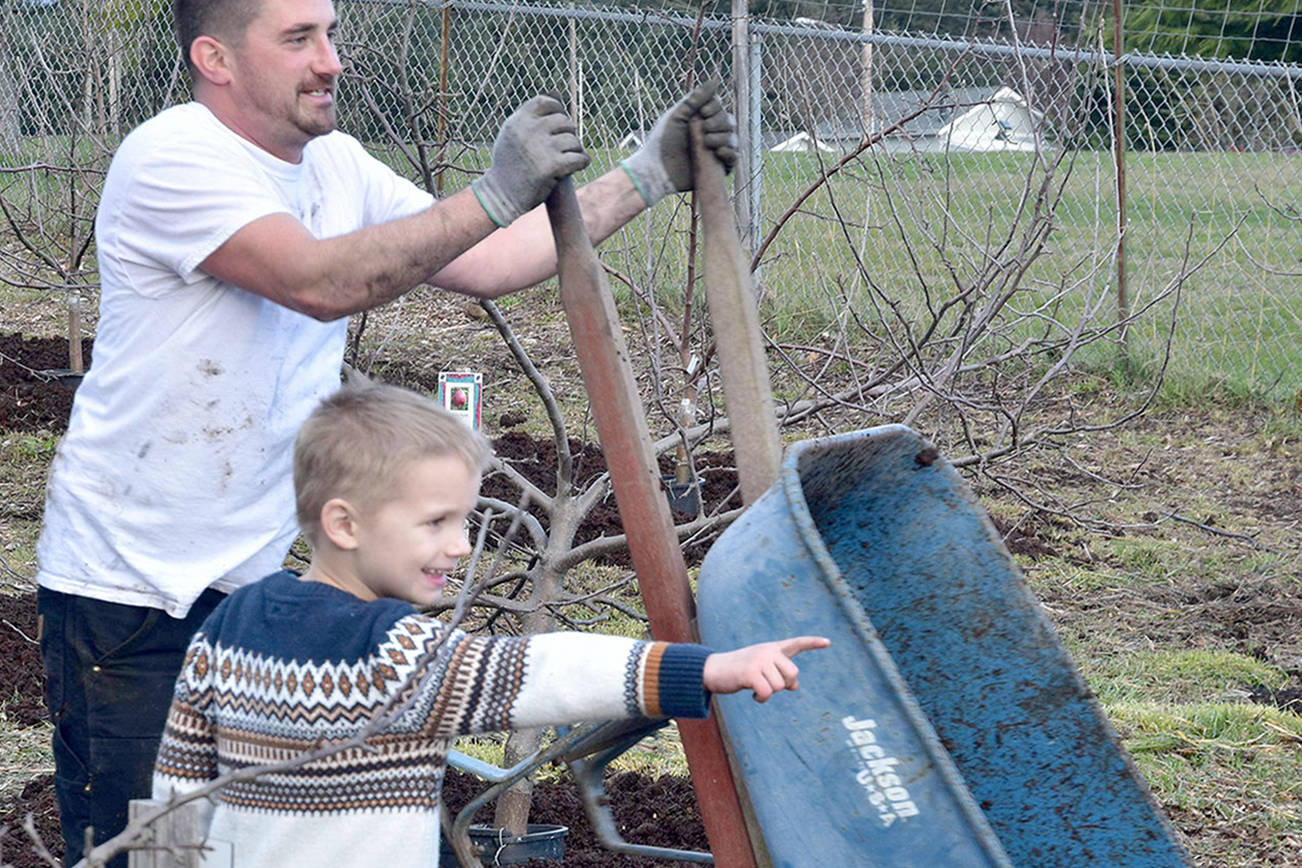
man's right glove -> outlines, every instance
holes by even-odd
[[[580,145],[575,126],[559,101],[552,97],[540,95],[528,100],[507,118],[494,142],[490,168],[470,185],[476,197],[491,219],[500,227],[506,226],[544,201],[558,180],[586,168],[591,160]]]

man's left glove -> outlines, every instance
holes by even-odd
[[[709,81],[701,84],[661,116],[640,148],[632,155],[619,163],[629,176],[649,208],[669,193],[691,190],[693,186],[693,178],[689,124],[695,118],[701,118],[705,145],[714,153],[729,171],[737,160],[737,139],[735,121],[725,110],[717,94],[718,81]]]

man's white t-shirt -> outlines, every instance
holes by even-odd
[[[270,213],[290,213],[321,239],[424,210],[434,199],[367,154],[355,139],[337,132],[310,141],[299,164],[286,163],[233,133],[197,102],[167,109],[132,132],[121,144],[106,178],[95,226],[101,279],[100,315],[91,366],[77,392],[67,433],[52,464],[38,558],[38,583],[44,587],[107,601],[160,608],[180,618],[207,587],[228,591],[278,570],[296,533],[290,464],[293,437],[318,401],[338,388],[348,320],[323,323],[220,281],[198,269],[200,264],[238,229]]]

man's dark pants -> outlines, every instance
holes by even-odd
[[[41,643],[46,677],[46,701],[54,728],[55,783],[66,850],[65,864],[71,865],[81,858],[86,827],[93,826],[95,845],[113,837],[125,827],[129,799],[150,797],[154,762],[176,680],[190,639],[224,594],[208,589],[184,619],[175,619],[158,609],[117,604],[54,591],[39,587],[37,605],[42,625]],[[125,854],[109,863],[110,868],[126,868]]]

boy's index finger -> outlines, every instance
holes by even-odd
[[[804,651],[827,648],[831,643],[829,638],[818,636],[801,636],[782,640],[779,644],[780,651],[788,657],[792,657]]]

